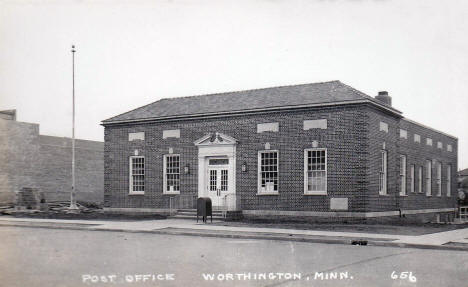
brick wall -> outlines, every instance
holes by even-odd
[[[36,171],[39,165],[39,125],[35,124],[23,123],[10,120],[0,119],[0,202],[10,202],[14,200],[14,195],[13,191],[19,190],[23,187],[37,187],[36,176]]]
[[[457,140],[436,131],[408,121],[404,119],[399,119],[369,106],[367,114],[369,121],[369,157],[368,170],[369,188],[367,192],[368,206],[367,211],[388,211],[402,209],[425,209],[455,207],[456,201],[456,191],[457,149]],[[436,197],[436,165],[432,163],[432,197],[426,197],[425,180],[425,159],[440,161],[442,165],[442,197]],[[379,172],[381,164],[381,153],[384,141],[388,156],[387,172],[388,176],[387,195],[379,195]],[[406,196],[400,196],[400,155],[406,155]],[[452,197],[446,198],[446,164],[452,165]],[[418,183],[418,166],[423,166],[423,193],[417,193]],[[410,172],[411,164],[415,164],[415,186],[416,192],[411,193]],[[388,133],[380,131],[379,124],[382,121],[388,124]],[[407,139],[400,138],[400,128],[407,131]],[[415,133],[421,136],[421,143],[413,142]],[[428,137],[433,139],[433,146],[427,146],[425,141]],[[444,143],[443,149],[436,148],[438,140]],[[453,152],[447,152],[446,144],[452,144]]]
[[[455,203],[457,144],[456,139],[412,123],[368,105],[352,105],[343,107],[320,108],[287,112],[279,112],[221,118],[112,125],[105,127],[105,207],[122,208],[168,208],[170,195],[163,195],[163,156],[172,148],[174,154],[180,154],[180,167],[190,165],[190,174],[180,173],[181,195],[198,195],[198,150],[193,142],[209,133],[219,132],[237,139],[236,193],[242,210],[321,211],[330,211],[330,198],[347,197],[349,201],[349,211],[361,212],[453,207]],[[422,165],[425,157],[443,162],[442,174],[446,173],[446,164],[452,164],[452,197],[427,197],[423,194],[410,193],[410,164]],[[327,148],[328,192],[326,196],[304,195],[304,149],[311,148],[314,140],[318,142],[318,148]],[[270,149],[279,151],[279,195],[257,195],[258,168],[257,163],[258,151],[263,150],[268,141]],[[145,195],[129,195],[129,157],[136,151],[145,158]],[[384,142],[388,155],[388,175],[387,196],[379,195],[380,152]],[[407,197],[399,196],[399,154],[407,154]],[[327,129],[302,130],[305,119],[327,119]],[[257,123],[279,122],[279,131],[257,133]],[[171,129],[180,129],[180,138],[162,139],[162,131]],[[129,132],[145,132],[145,141],[128,141]],[[399,128],[408,130],[408,139],[404,140],[399,137]],[[415,145],[412,138],[415,132],[421,135],[421,145]],[[430,136],[435,144],[432,148],[425,147],[425,138]],[[380,120],[388,124],[388,132],[382,132],[379,128]],[[453,144],[453,153],[446,152],[446,143]],[[437,141],[444,142],[444,150],[437,149]],[[241,166],[244,162],[247,166],[247,172],[241,172]],[[433,170],[433,187],[435,190],[435,164]],[[443,180],[442,191],[446,189]]]
[[[46,194],[46,198],[53,200],[68,200],[70,195],[72,174],[71,161],[72,157],[71,146],[71,139],[69,138],[46,136],[40,135],[40,158],[41,166],[37,171],[37,181],[40,188]],[[99,142],[83,140],[75,140],[75,173],[76,195],[77,200],[96,202],[103,202],[103,179],[104,175],[103,154],[103,143]]]
[[[348,197],[350,211],[365,211],[365,175],[367,117],[365,111],[357,105],[338,108],[326,108],[303,111],[277,113],[210,119],[110,126],[105,127],[105,207],[123,207],[168,208],[169,196],[162,193],[163,184],[162,175],[163,155],[168,153],[169,147],[173,148],[173,152],[181,156],[181,166],[190,165],[191,174],[181,174],[181,195],[188,194],[197,195],[198,167],[198,150],[193,142],[211,132],[219,132],[235,138],[239,141],[237,145],[236,191],[242,210],[257,209],[319,211],[329,211],[330,197]],[[304,148],[311,148],[314,140],[318,141],[318,147],[327,148],[328,156],[328,196],[304,195]],[[279,150],[279,195],[257,195],[257,158],[259,150],[264,150],[266,142],[270,143],[271,150]],[[129,156],[133,155],[135,149],[139,150],[139,155],[145,156],[146,176],[146,190],[144,195],[129,195]],[[328,126],[327,130],[317,129],[303,131],[303,123],[304,119],[327,119]],[[257,133],[257,123],[279,122],[279,132],[269,132]],[[171,138],[162,140],[162,131],[166,129],[180,129],[180,139]],[[128,141],[128,133],[145,131],[145,141]],[[245,161],[248,172],[241,172],[241,165]]]
[[[0,119],[0,163],[0,202],[12,202],[14,198],[14,192],[26,187],[37,188],[46,195],[47,201],[58,200],[69,200],[71,185],[71,139],[39,135],[39,124],[34,124]],[[83,140],[76,140],[76,181],[77,199],[81,200],[99,202],[103,202],[103,143]]]

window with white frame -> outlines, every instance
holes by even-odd
[[[143,156],[131,156],[129,162],[129,194],[144,194],[145,188],[145,160]]]
[[[451,195],[451,165],[447,165],[447,176],[446,174],[447,178],[447,197],[450,197]]]
[[[431,160],[426,160],[426,194],[427,196],[431,196],[432,194],[432,164]]]
[[[265,151],[259,151],[258,156],[258,194],[265,193],[269,194],[274,193],[278,193],[278,151],[269,150]]]
[[[413,164],[411,164],[410,169],[410,192],[413,193],[415,192],[415,165]]]
[[[402,196],[406,195],[406,156],[404,155],[400,155],[400,195]]]
[[[423,172],[423,168],[424,167],[420,166],[418,168],[418,193],[422,193],[423,192],[422,185]]]
[[[442,192],[442,173],[442,167],[440,162],[437,162],[436,168],[437,174],[436,173],[437,177],[437,196],[441,196]]]
[[[180,156],[177,154],[170,154],[168,155],[164,155],[164,182],[163,187],[164,193],[180,193]]]
[[[327,153],[326,149],[306,149],[304,152],[305,185],[305,194],[319,194],[326,195],[327,191]]]
[[[385,150],[381,150],[381,158],[379,182],[379,194],[384,195],[388,194],[387,193],[387,151]]]

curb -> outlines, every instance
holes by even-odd
[[[311,237],[304,235],[281,234],[249,233],[228,233],[223,231],[209,232],[210,230],[204,232],[191,229],[176,229],[166,228],[154,230],[134,230],[117,228],[113,229],[102,227],[98,227],[94,224],[90,223],[85,226],[73,225],[75,223],[54,223],[50,222],[46,223],[40,222],[36,223],[24,221],[25,222],[19,222],[6,221],[0,222],[0,226],[8,226],[38,228],[59,229],[94,231],[123,232],[132,233],[140,233],[166,235],[176,235],[189,236],[210,237],[240,239],[250,239],[271,240],[314,243],[352,245],[352,242],[358,239],[349,237],[345,238],[340,237],[324,238]],[[439,245],[430,245],[406,243],[399,243],[388,241],[366,240],[367,246],[390,247],[426,249],[440,250],[463,251],[468,251],[468,247],[461,246]]]

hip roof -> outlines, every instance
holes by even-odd
[[[400,114],[401,112],[353,88],[338,81],[275,87],[231,92],[194,96],[162,99],[152,103],[108,119],[103,121],[104,125],[108,124],[161,119],[172,118],[179,118],[208,115],[217,115],[230,114],[238,112],[252,112],[278,109],[293,108],[308,106],[334,104],[349,104],[359,102],[370,102],[394,113]]]

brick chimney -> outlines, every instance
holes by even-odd
[[[375,99],[381,102],[386,105],[391,106],[392,104],[391,105],[392,100],[390,96],[389,96],[387,91],[379,91],[377,96],[375,96]]]

